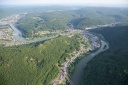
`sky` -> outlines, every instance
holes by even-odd
[[[51,4],[55,5],[59,4],[60,5],[107,5],[122,6],[128,6],[128,0],[0,0],[0,4],[2,5],[6,4],[7,5],[38,5],[38,4],[42,5],[40,4],[45,5],[49,5],[47,4],[51,5]]]

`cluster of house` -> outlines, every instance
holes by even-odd
[[[98,37],[86,31],[85,35],[86,37],[87,38],[88,38],[90,42],[90,46],[89,46],[88,50],[93,50],[100,47],[100,41]]]
[[[94,29],[104,27],[112,27],[117,25],[121,22],[114,22],[116,23],[112,23],[103,25],[99,25],[88,27],[85,28],[85,30]]]
[[[14,31],[9,26],[1,26],[0,28],[1,28],[0,30],[0,39],[4,39],[4,40],[12,40],[13,37],[12,32]],[[2,27],[6,29],[2,29]],[[5,27],[6,27],[6,28]]]

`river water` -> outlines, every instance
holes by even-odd
[[[29,41],[25,40],[22,36],[22,34],[12,23],[8,23],[4,21],[1,21],[0,19],[0,25],[5,25],[9,24],[11,28],[12,30],[13,28],[13,32],[14,40],[25,43]]]
[[[108,49],[109,47],[107,43],[103,41],[101,41],[101,45],[100,49],[93,53],[87,56],[86,56],[81,60],[79,62],[76,67],[72,76],[71,79],[74,84],[75,85],[80,85],[81,83],[81,81],[83,77],[84,73],[84,69],[87,63],[97,55],[102,52]],[[104,48],[105,44],[107,46],[108,47]]]
[[[59,36],[55,36],[47,38],[43,38],[35,40],[29,40],[29,41],[24,39],[22,36],[22,34],[12,23],[8,23],[0,20],[0,25],[5,25],[9,24],[11,28],[12,30],[13,28],[13,32],[14,40],[17,41],[24,43],[29,43],[27,44],[32,43],[34,43],[43,41],[54,38],[58,37]]]
[[[22,37],[22,33],[11,23],[12,24],[9,24],[12,29],[13,29],[13,33],[15,40],[19,41],[20,42],[26,43],[28,41],[26,40]]]

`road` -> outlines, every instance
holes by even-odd
[[[74,84],[75,85],[80,85],[80,83],[83,77],[84,73],[84,69],[88,62],[94,58],[95,56],[104,51],[108,49],[109,47],[107,43],[101,40],[101,45],[100,49],[99,49],[95,52],[85,57],[81,60],[79,62],[75,69],[71,79]],[[103,47],[106,45],[106,48]]]

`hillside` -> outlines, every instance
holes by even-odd
[[[81,38],[76,35],[72,37],[61,36],[55,39],[46,41],[43,43],[37,44],[25,45],[10,47],[0,47],[0,85],[48,85],[56,78],[59,73],[58,65],[60,65],[68,58],[72,56],[70,54],[78,50],[79,50],[80,46],[83,41],[82,42]]]
[[[110,27],[95,29],[90,31],[93,32],[101,34],[105,37],[106,41],[108,41],[110,46],[109,50],[100,54],[91,61],[88,64],[85,69],[84,73],[84,77],[81,85],[128,85],[128,53],[128,26],[118,26],[114,27]]]
[[[53,11],[53,10],[45,12],[38,12],[36,13],[30,12],[24,17],[19,20],[16,24],[17,28],[18,28],[25,34],[22,36],[26,37],[30,37],[32,36],[32,32],[36,33],[40,31],[49,31],[62,30],[66,30],[69,23],[73,25],[73,28],[78,29],[85,29],[83,28],[99,25],[103,25],[118,22],[120,22],[120,24],[127,24],[128,22],[128,9],[126,8],[101,8],[85,7],[87,8],[83,8],[75,10],[59,10]]]
[[[87,8],[83,8],[75,11],[75,13],[79,15],[79,18],[71,20],[71,23],[76,27],[74,28],[81,29],[95,25],[102,25],[111,23],[115,22],[128,23],[128,16],[127,18],[128,14],[128,9],[126,8],[109,8],[101,7],[103,8],[95,7],[96,8],[90,7],[85,7]]]
[[[36,33],[40,31],[52,31],[59,30],[63,30],[67,29],[67,23],[73,18],[75,17],[73,16],[69,13],[63,12],[56,12],[52,11],[54,12],[37,13],[30,13],[28,14],[24,17],[19,20],[16,24],[17,28],[21,30],[24,35],[22,36],[27,37],[31,37],[32,33],[33,30],[35,34]]]

